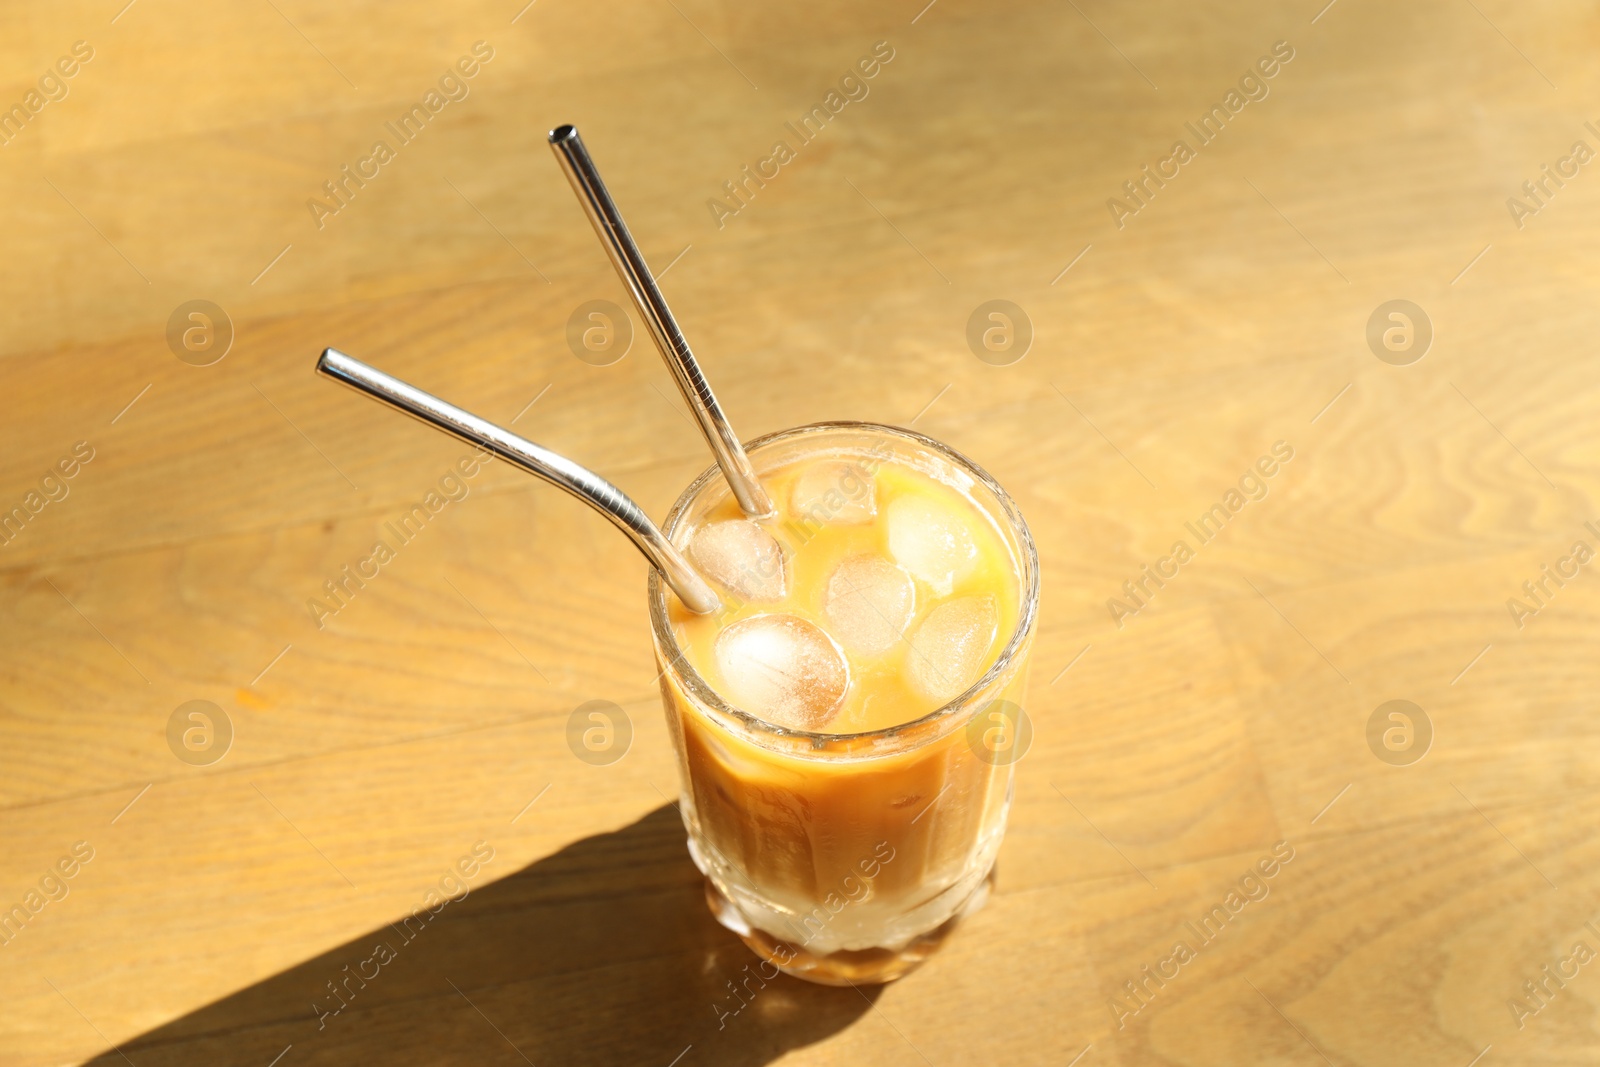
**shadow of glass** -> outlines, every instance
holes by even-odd
[[[704,901],[701,877],[686,854],[683,826],[674,807],[665,806],[617,832],[594,835],[445,906],[420,929],[385,926],[122,1044],[121,1051],[140,1067],[186,1064],[294,1067],[361,1062],[389,1065],[467,1063],[588,1065],[670,1064],[692,1044],[681,1064],[760,1065],[846,1027],[870,1007],[878,987],[831,989],[773,973],[711,918]],[[128,1063],[113,1049],[89,1061],[98,1067]]]

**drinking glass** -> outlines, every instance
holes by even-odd
[[[1036,550],[1022,515],[1004,489],[972,461],[937,441],[907,430],[867,423],[833,422],[783,430],[751,442],[748,453],[759,474],[805,459],[845,460],[869,472],[885,460],[916,467],[960,488],[999,531],[1014,564],[1018,606],[1015,627],[995,662],[970,688],[940,708],[897,726],[854,734],[815,733],[773,725],[730,705],[694,670],[680,647],[669,614],[669,591],[654,570],[648,578],[649,609],[667,719],[680,767],[680,806],[691,855],[706,879],[706,896],[713,915],[770,964],[801,978],[834,985],[893,980],[920,964],[987,896],[1010,802],[1015,761],[1026,750],[1029,728],[1020,707],[1037,613],[1039,583]],[[666,519],[665,534],[681,547],[696,518],[728,495],[727,485],[713,465],[685,490]],[[773,530],[793,550],[810,528],[802,520]]]

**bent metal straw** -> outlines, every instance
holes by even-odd
[[[743,448],[716,399],[689,346],[574,126],[567,124],[550,131],[549,143],[579,200],[696,419],[742,511],[751,518],[768,518],[776,512]]]
[[[690,610],[703,614],[718,610],[719,598],[639,506],[615,486],[583,466],[330,347],[323,352],[316,365],[316,371],[454,437],[486,449],[498,457],[562,489],[601,512],[633,542]]]

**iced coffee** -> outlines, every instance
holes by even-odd
[[[723,609],[707,616],[690,613],[652,573],[650,591],[653,626],[669,723],[680,761],[682,812],[714,913],[761,955],[788,972],[824,982],[886,981],[912,968],[984,897],[1004,827],[1013,767],[1025,725],[1020,708],[1037,602],[1037,562],[1027,527],[1005,491],[966,458],[919,434],[867,424],[826,424],[777,433],[752,444],[749,454],[778,510],[759,521],[745,517],[713,469],[688,488],[668,520],[667,533],[717,589]]]

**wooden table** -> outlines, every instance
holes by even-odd
[[[1600,148],[1600,16],[1579,2],[1023,4],[754,5],[465,2],[69,2],[0,11],[0,132],[4,419],[0,508],[19,508],[0,552],[0,907],[15,906],[0,954],[0,1064],[396,1064],[1595,1064],[1600,1058],[1600,726],[1596,725],[1600,463],[1595,352],[1600,180],[1584,156]],[[659,517],[708,457],[646,337],[606,367],[575,358],[566,333],[582,304],[626,300],[543,141],[561,121],[578,123],[742,434],[837,417],[915,424],[990,468],[1018,497],[1041,548],[1045,601],[1027,706],[1036,736],[1019,769],[996,895],[925,969],[881,991],[774,983],[718,1026],[749,955],[708,917],[670,800],[677,785],[650,661],[642,559],[588,510],[500,464],[452,478],[465,449],[312,375],[315,353],[332,344],[598,468]],[[568,716],[590,699],[620,704],[634,733],[623,759],[591,766],[567,747]],[[1020,306],[1034,334],[1029,348],[969,346],[969,319],[991,299]],[[373,573],[373,542],[421,502],[427,525]]]

